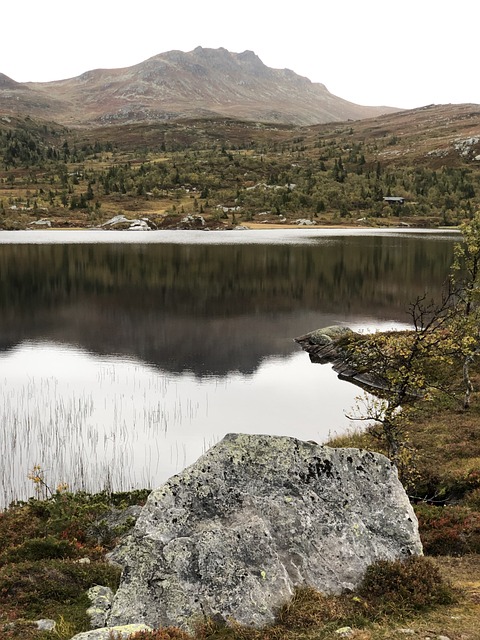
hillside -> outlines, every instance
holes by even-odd
[[[356,105],[330,93],[324,85],[312,82],[288,69],[273,69],[268,67],[252,52],[232,53],[224,49],[209,49],[198,47],[191,52],[171,51],[157,55],[139,64],[128,68],[90,70],[77,77],[53,82],[20,84],[0,74],[0,113],[46,118],[68,125],[100,124],[151,121],[170,121],[185,118],[226,117],[251,121],[284,123],[304,125],[364,118],[397,110],[389,107],[371,107]]]
[[[0,118],[0,228],[24,228],[45,217],[54,226],[93,226],[121,213],[130,218],[148,217],[155,228],[175,228],[192,225],[183,221],[186,215],[201,216],[209,228],[228,228],[240,224],[295,224],[298,219],[313,224],[344,224],[433,226],[458,224],[480,208],[480,105],[440,105],[357,121],[309,126],[263,124],[230,119],[187,119],[171,122],[111,124],[100,127],[68,128],[47,120],[4,116]],[[390,197],[403,199],[403,205],[384,199]]]

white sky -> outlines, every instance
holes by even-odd
[[[90,69],[131,66],[157,54],[174,49],[190,51],[197,46],[216,48],[222,47],[234,52],[253,50],[267,66],[278,68],[289,68],[315,82],[323,82],[333,94],[359,104],[384,105],[411,108],[433,103],[480,103],[480,83],[478,79],[480,3],[476,0],[298,0],[294,2],[283,0],[182,0],[178,2],[171,0],[77,0],[1,0],[0,71],[18,82],[55,80],[76,76]]]

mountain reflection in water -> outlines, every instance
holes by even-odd
[[[349,425],[342,412],[350,409],[358,391],[338,381],[328,367],[312,366],[292,338],[324,325],[339,323],[370,328],[408,322],[405,309],[417,295],[438,296],[452,259],[454,235],[410,233],[324,234],[298,235],[299,243],[279,240],[262,244],[257,232],[245,232],[245,242],[214,244],[210,239],[214,234],[183,234],[184,242],[167,243],[142,240],[110,243],[48,243],[48,232],[37,232],[41,244],[0,243],[0,366],[4,383],[2,423],[7,425],[0,441],[0,453],[6,462],[3,473],[4,502],[33,492],[25,477],[35,463],[47,468],[53,484],[62,481],[93,491],[109,484],[115,489],[158,483],[180,469],[229,431],[276,433],[320,440]]]

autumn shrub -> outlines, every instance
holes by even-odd
[[[468,507],[454,505],[441,507],[420,504],[415,506],[415,510],[419,523],[419,530],[425,553],[429,555],[463,555],[471,553],[480,553],[480,513]]]
[[[331,623],[343,624],[346,620],[358,627],[364,626],[368,615],[366,604],[362,599],[351,594],[346,594],[339,596],[327,596],[310,587],[297,588],[291,600],[280,609],[277,617],[278,623],[285,627],[293,629],[307,629],[315,627],[322,627]]]
[[[396,615],[401,616],[433,606],[451,603],[454,599],[454,594],[452,588],[443,579],[437,567],[427,558],[420,556],[412,556],[404,560],[388,561],[384,560],[378,561],[368,567],[359,590],[359,595],[369,602],[376,616],[389,615]]]
[[[466,494],[464,499],[464,503],[474,511],[480,511],[480,488],[476,488]]]
[[[41,530],[41,525],[40,518],[34,513],[30,509],[27,505],[14,505],[5,511],[0,513],[0,549],[4,550],[11,546],[16,546],[21,544],[27,539],[34,537],[38,537]]]
[[[259,629],[249,626],[242,625],[232,619],[228,625],[223,622],[212,619],[208,619],[200,624],[196,627],[194,636],[195,640],[286,640],[288,634],[283,626],[279,625],[268,626]]]
[[[84,545],[89,551],[100,544],[107,549],[112,548],[118,539],[134,523],[130,520],[119,527],[108,528],[102,525],[102,519],[116,510],[118,511],[137,504],[144,504],[149,492],[144,490],[111,494],[105,491],[95,494],[80,492],[74,493],[68,492],[56,493],[47,499],[41,500],[32,498],[26,503],[11,507],[4,515],[8,522],[5,527],[11,537],[11,530],[15,528],[15,519],[35,523],[35,528],[29,523],[31,537],[39,537],[50,536]],[[0,517],[0,542],[2,534],[2,522]]]

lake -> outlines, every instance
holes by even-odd
[[[326,325],[341,324],[364,330],[408,327],[407,305],[418,296],[438,297],[452,260],[456,232],[297,229],[293,230],[207,232],[163,232],[51,231],[0,232],[0,377],[3,397],[0,408],[0,507],[36,494],[28,476],[34,465],[40,466],[51,489],[64,482],[73,490],[153,488],[192,462],[228,432],[268,433],[324,442],[329,436],[354,427],[345,413],[352,413],[360,389],[339,380],[329,366],[313,365],[292,338]]]

